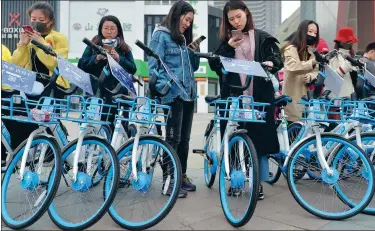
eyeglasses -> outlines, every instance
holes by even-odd
[[[103,32],[104,31],[114,32],[117,31],[117,28],[113,28],[115,27],[111,28],[102,28]]]

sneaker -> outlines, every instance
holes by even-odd
[[[182,180],[182,184],[181,188],[187,191],[191,192],[196,191],[196,185],[193,184],[190,178],[188,178],[186,174],[184,174]]]
[[[165,194],[163,193],[164,187],[164,183],[163,185],[162,191],[161,193],[167,196],[170,196],[173,190],[174,184],[170,184]],[[188,193],[184,190],[185,189],[180,188],[178,196],[178,198],[186,198]]]
[[[264,198],[263,187],[260,183],[259,192],[258,200],[264,200]]]

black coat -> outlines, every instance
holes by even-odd
[[[279,152],[279,144],[276,129],[277,127],[274,118],[274,106],[269,106],[266,110],[266,124],[256,123],[246,123],[244,127],[248,130],[248,134],[254,144],[258,154],[263,155],[277,153]],[[255,29],[255,54],[254,61],[260,62],[268,61],[272,61],[277,71],[283,68],[283,64],[279,48],[276,43],[278,43],[278,40],[262,30]],[[209,60],[210,68],[216,72],[219,77],[220,87],[220,93],[223,98],[232,95],[238,96],[242,94],[242,92],[233,92],[228,88],[228,84],[237,86],[241,86],[240,76],[236,73],[229,73],[227,76],[227,83],[223,85],[222,71],[222,65],[220,61],[216,59]],[[271,81],[267,81],[263,78],[257,77],[255,75],[253,82],[253,96],[255,101],[269,103],[273,101],[275,92]],[[217,55],[231,58],[235,58],[235,49],[226,42],[223,42],[215,53]]]

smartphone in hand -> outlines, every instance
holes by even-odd
[[[23,25],[22,27],[24,31],[29,31],[27,32],[33,33],[33,31],[34,31],[32,27],[28,25]]]
[[[240,30],[233,30],[231,31],[232,37],[232,38],[236,38],[236,40],[241,40],[243,37],[243,32]]]
[[[110,53],[113,48],[114,50],[114,47],[110,45],[106,44],[105,45],[104,43],[103,48],[107,53]]]
[[[188,48],[193,51],[197,50],[196,49],[202,41],[206,39],[206,37],[202,35],[203,36],[201,36],[197,39],[193,41],[193,42],[188,45]]]

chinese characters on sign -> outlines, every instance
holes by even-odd
[[[95,28],[94,28],[94,24],[88,23],[84,26],[84,30],[86,31],[90,31],[97,30],[99,29],[99,23],[97,23]],[[130,23],[123,23],[122,26],[122,28],[124,32],[128,32],[132,31],[132,24]],[[80,23],[74,23],[72,26],[73,29],[78,31],[82,29],[82,27]]]
[[[18,39],[19,37],[19,33],[22,31],[21,24],[19,21],[20,19],[20,13],[18,12],[9,12],[9,21],[6,28],[2,28],[2,39]]]
[[[8,86],[12,88],[20,91],[24,91],[26,93],[31,94],[36,78],[36,73],[27,69],[22,68],[16,65],[3,61],[2,62],[2,84]]]

